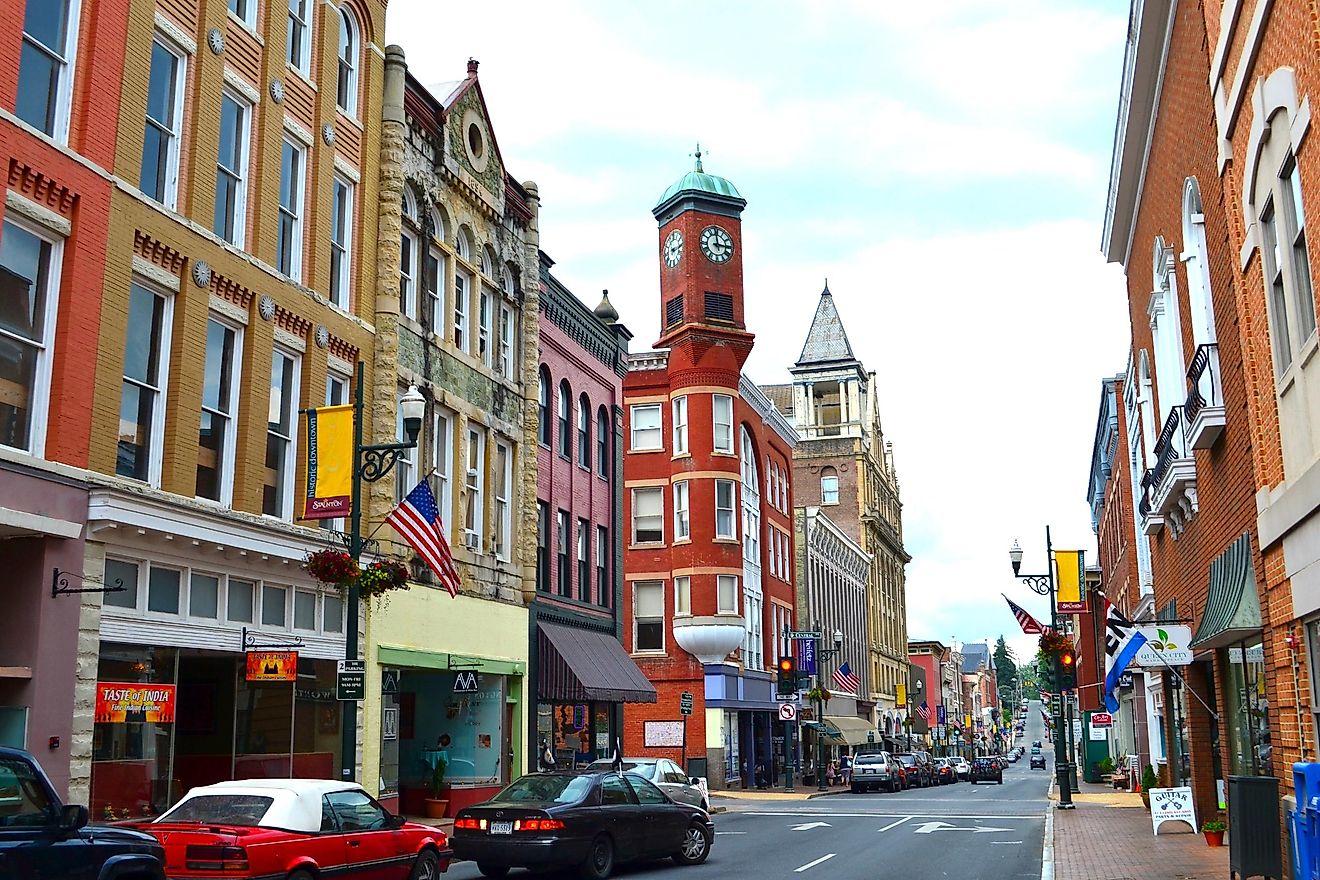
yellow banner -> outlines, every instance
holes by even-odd
[[[353,405],[342,405],[315,409],[307,411],[308,434],[307,451],[307,487],[303,519],[327,519],[345,516],[350,512],[353,444]]]
[[[899,706],[903,706],[907,703],[906,683],[897,682],[896,702]]]
[[[1055,550],[1054,554],[1057,573],[1057,587],[1056,606],[1059,613],[1083,613],[1089,610],[1083,590],[1083,550]]]

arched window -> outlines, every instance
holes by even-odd
[[[550,388],[551,381],[548,369],[543,363],[539,369],[538,408],[538,439],[541,444],[549,447],[551,443]]]
[[[448,241],[448,234],[449,224],[447,215],[441,206],[437,204],[432,207],[430,214],[433,238],[439,241]]]
[[[1205,231],[1205,221],[1199,184],[1195,177],[1189,177],[1185,180],[1183,206],[1183,260],[1186,270],[1194,346],[1199,346],[1216,342],[1216,337]]]
[[[598,474],[608,480],[609,476],[611,421],[607,408],[603,406],[598,409],[596,426],[597,444],[596,465]]]
[[[578,410],[578,463],[583,469],[591,470],[591,446],[590,423],[591,419],[590,402],[584,393],[580,396]]]
[[[764,601],[761,584],[762,575],[760,547],[761,531],[761,502],[756,447],[746,425],[740,426],[739,449],[742,478],[743,572],[744,600],[744,626],[743,663],[749,669],[761,669],[764,664],[764,648],[763,625]]]
[[[836,469],[829,465],[821,469],[821,505],[828,505],[837,504],[839,500],[839,481]]]
[[[418,276],[418,231],[419,227],[417,201],[410,187],[405,184],[402,199],[402,220],[400,263],[400,274],[398,294],[400,311],[406,316],[414,319],[418,318],[417,305],[416,280]]]
[[[1185,378],[1186,364],[1183,354],[1176,275],[1174,271],[1175,257],[1173,249],[1167,245],[1162,236],[1156,236],[1153,250],[1153,291],[1148,311],[1150,315],[1155,359],[1156,404],[1158,408],[1158,423],[1154,426],[1155,434],[1159,434],[1171,411],[1184,403],[1187,391]]]
[[[559,454],[571,460],[572,455],[571,440],[571,388],[566,380],[561,380],[559,388],[558,413],[559,441]]]
[[[496,277],[495,268],[495,260],[493,252],[489,246],[482,247],[480,266],[480,271],[488,278],[494,279]]]
[[[466,227],[460,226],[456,236],[456,247],[458,254],[462,259],[470,261],[472,257],[472,242],[470,233]]]
[[[358,26],[347,4],[340,7],[337,94],[337,106],[349,116],[356,117],[358,70],[358,56],[360,44]]]

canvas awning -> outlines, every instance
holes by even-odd
[[[1211,564],[1207,602],[1197,631],[1191,642],[1191,648],[1201,650],[1225,647],[1259,635],[1262,629],[1262,622],[1259,599],[1252,561],[1250,533],[1243,533]]]
[[[826,715],[825,722],[838,731],[837,735],[846,745],[853,746],[868,743],[868,734],[875,734],[875,729],[868,720],[850,716],[830,716]]]
[[[624,650],[618,639],[607,633],[546,622],[537,622],[539,657],[537,672],[538,698],[549,701],[578,702],[593,701],[647,703],[657,703],[657,695],[654,687]]]

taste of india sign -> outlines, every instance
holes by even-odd
[[[164,724],[174,722],[176,686],[171,684],[142,684],[97,682],[97,686],[94,719],[96,723],[114,723],[139,722]]]

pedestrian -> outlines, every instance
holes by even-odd
[[[852,764],[852,756],[846,753],[840,756],[841,785],[845,786],[849,786],[851,782]]]
[[[826,771],[827,786],[834,786],[837,770],[837,766],[835,761],[831,760],[828,765]]]

